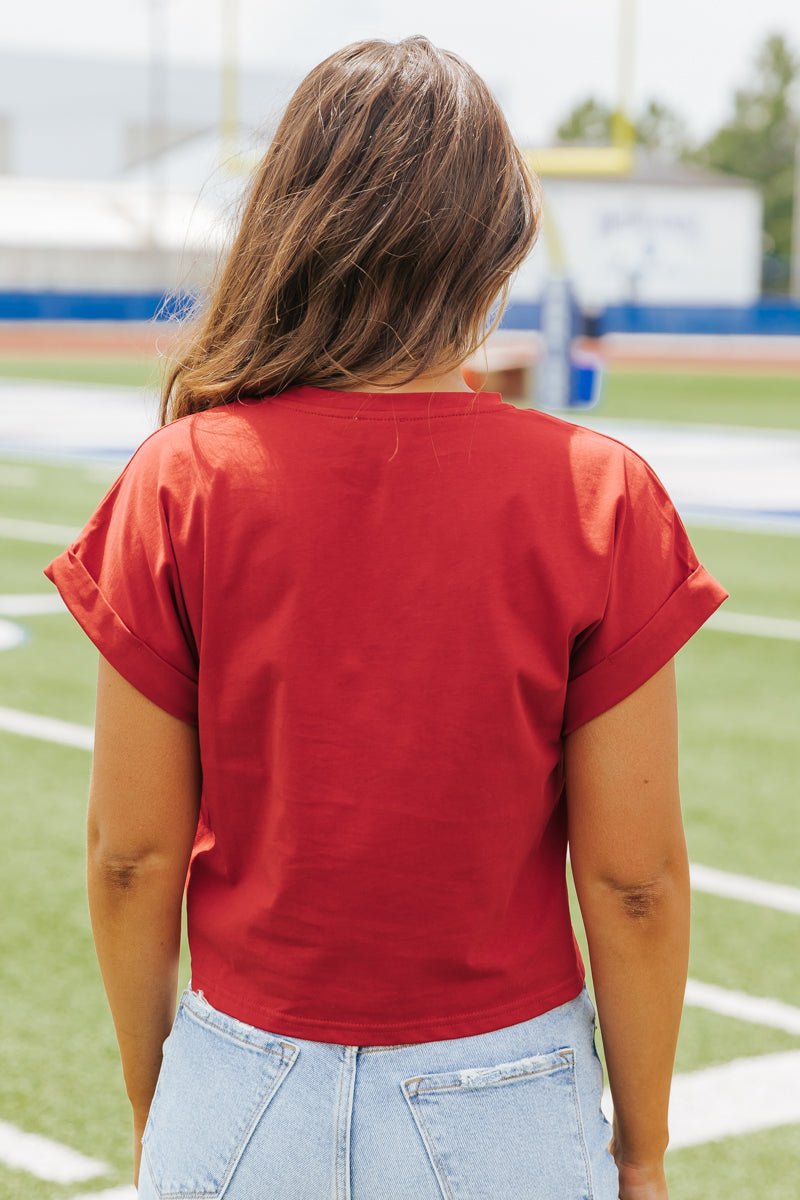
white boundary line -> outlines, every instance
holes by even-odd
[[[0,731],[21,735],[57,744],[66,745],[92,751],[94,742],[94,731],[92,727],[75,724],[55,718],[45,717],[0,706]]]
[[[0,517],[0,537],[10,539],[50,544],[55,545],[68,544],[74,540],[80,530],[76,527],[21,519]]]
[[[691,885],[694,890],[758,905],[793,914],[800,914],[800,888],[789,885],[775,883],[698,864],[692,863],[690,867]]]
[[[57,591],[50,595],[46,593],[10,594],[0,595],[0,615],[17,617],[64,612],[65,605],[60,595]]]
[[[24,1171],[38,1179],[65,1184],[85,1181],[108,1173],[112,1170],[107,1164],[83,1155],[69,1147],[38,1134],[28,1133],[0,1119],[0,1163],[12,1169]]]
[[[775,638],[785,640],[800,641],[800,620],[737,612],[716,611],[707,619],[706,626],[719,631],[760,637]]]
[[[800,1008],[769,998],[756,996],[689,979],[686,986],[685,1004],[691,1007],[699,1007],[719,1014],[762,1026],[778,1029],[800,1037]]]
[[[24,643],[29,637],[28,632],[22,624],[12,622],[0,617],[0,652],[9,650]]]

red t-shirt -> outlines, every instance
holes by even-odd
[[[345,1044],[384,1045],[468,1036],[524,1021],[578,995],[586,973],[571,925],[566,882],[566,818],[562,737],[637,689],[683,645],[730,594],[699,562],[663,483],[639,453],[613,438],[535,409],[519,409],[495,393],[356,393],[304,386],[178,419],[145,438],[75,540],[44,569],[79,623],[111,664],[157,705],[198,728],[203,774],[201,815],[188,878],[187,915],[192,984],[222,1011],[278,1034]]]

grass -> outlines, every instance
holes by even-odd
[[[13,378],[35,380],[152,387],[160,380],[163,364],[159,360],[142,357],[99,356],[95,358],[65,357],[42,354],[33,359],[15,357],[8,354],[0,354],[0,378]]]
[[[714,375],[707,371],[672,370],[658,372],[620,371],[609,373],[606,383],[605,393],[594,412],[599,416],[628,419],[739,425],[800,430],[800,375],[764,375],[752,370]]]

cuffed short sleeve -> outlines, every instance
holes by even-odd
[[[600,617],[578,633],[571,648],[562,737],[624,699],[668,662],[730,594],[698,560],[680,516],[654,469],[628,446],[624,447],[624,493],[617,500],[604,610]]]
[[[44,568],[44,575],[54,583],[67,607],[94,644],[117,671],[157,705],[186,722],[197,724],[198,663],[196,638],[189,619],[172,529],[179,506],[188,502],[186,475],[166,426],[156,431],[141,443],[75,540]]]

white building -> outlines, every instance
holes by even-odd
[[[756,301],[760,293],[762,204],[760,194],[750,182],[719,173],[639,158],[631,176],[552,177],[542,180],[550,225],[555,226],[555,239],[544,234],[518,273],[512,295],[516,299],[537,297],[547,272],[559,270],[553,241],[559,241],[567,271],[581,306],[592,311],[613,304],[676,305],[746,305]]]

